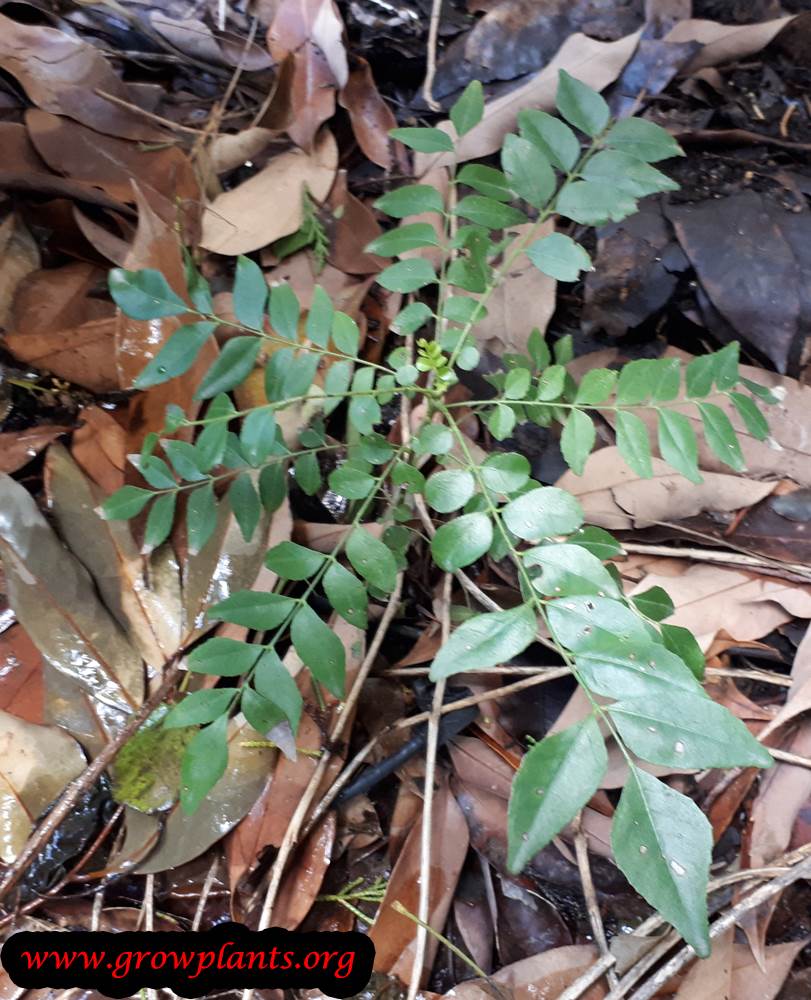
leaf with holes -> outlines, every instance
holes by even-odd
[[[542,575],[534,579],[533,586],[541,593],[552,596],[593,595],[620,597],[620,590],[614,579],[600,560],[580,546],[567,543],[555,543],[528,549],[523,555],[524,565],[541,567]]]

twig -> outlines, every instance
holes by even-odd
[[[95,94],[117,105],[169,129],[196,135],[204,134],[203,130],[180,124],[142,108],[115,95],[98,88],[94,88]]]
[[[761,572],[777,572],[778,570],[796,575],[806,581],[811,579],[811,571],[807,566],[791,563],[782,563],[777,560],[763,559],[741,553],[719,550],[623,542],[623,547],[628,553],[677,558],[691,559],[699,561],[737,566],[757,570]]]
[[[811,759],[786,751],[770,747],[769,752],[776,760],[801,767],[811,768]]]
[[[710,939],[716,938],[733,925],[744,914],[754,909],[796,881],[811,875],[811,857],[806,857],[787,871],[750,893],[715,920],[710,929]],[[632,995],[631,1000],[651,1000],[670,979],[695,957],[695,953],[690,946],[685,946]],[[626,991],[617,989],[610,994],[607,1000],[620,1000]]]
[[[610,956],[598,902],[589,864],[587,840],[582,828],[582,812],[578,817],[575,825],[574,842],[577,862],[585,901],[593,936],[603,960]],[[616,986],[618,981],[614,968],[608,967],[606,971],[606,975],[612,988]]]
[[[427,42],[426,73],[422,91],[424,99],[431,110],[440,111],[440,106],[433,97],[433,85],[436,72],[436,57],[440,19],[442,6],[442,0],[433,0],[429,24],[429,29]]]
[[[201,891],[200,896],[193,920],[191,930],[196,933],[200,927],[204,913],[205,907],[216,877],[219,864],[219,857],[215,855],[205,879]]]
[[[96,782],[115,758],[120,750],[154,711],[168,696],[181,673],[179,654],[165,672],[163,683],[130,720],[115,738],[107,744],[81,775],[68,786],[49,814],[33,833],[13,864],[7,872],[0,887],[1,900],[18,882],[34,857],[39,854],[55,831],[77,804],[82,794]]]
[[[352,711],[360,695],[362,687],[370,671],[389,626],[398,609],[403,580],[400,573],[395,586],[366,655],[359,669],[351,690],[330,734],[330,739],[289,822],[272,869],[257,929],[262,930],[270,926],[271,915],[286,864],[298,840],[298,835],[332,757],[331,747],[339,741],[352,716]],[[252,991],[247,991],[245,997],[249,996]]]
[[[421,826],[418,925],[412,972],[406,1000],[415,1000],[420,987],[427,945],[427,926],[430,919],[430,884],[432,837],[432,817],[439,725],[446,687],[446,678],[441,678],[435,685],[427,732],[422,822]],[[448,641],[450,634],[450,617],[452,574],[446,573],[443,580],[440,604],[441,640],[443,645]]]

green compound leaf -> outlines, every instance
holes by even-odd
[[[671,599],[665,590],[659,586],[655,586],[632,598],[633,603],[642,614],[656,621],[660,621],[672,615],[675,610]]]
[[[149,320],[177,315],[188,311],[188,306],[172,289],[161,272],[154,269],[146,269],[131,271],[114,267],[109,273],[108,280],[109,291],[115,303],[126,315],[138,320]]]
[[[250,670],[261,652],[261,647],[223,637],[215,637],[204,642],[194,649],[188,659],[189,669],[195,672],[219,676],[238,676]]]
[[[477,164],[466,164],[459,172],[456,179],[457,183],[467,185],[483,195],[496,200],[505,202],[512,201],[515,195],[510,186],[504,173],[496,168]]]
[[[608,145],[615,149],[621,150],[640,160],[655,162],[675,156],[686,155],[673,137],[662,128],[647,120],[639,118],[625,118],[615,123],[607,134],[606,141]]]
[[[323,583],[324,590],[334,610],[349,623],[359,628],[366,628],[368,622],[367,617],[368,595],[363,583],[351,572],[335,561],[324,574]]]
[[[267,738],[273,729],[283,721],[284,715],[273,701],[260,694],[249,685],[245,685],[241,690],[240,708],[247,721],[263,738]]]
[[[571,282],[578,280],[581,271],[593,270],[591,259],[581,245],[568,236],[558,233],[553,233],[529,245],[526,251],[527,257],[540,271],[560,281]]]
[[[430,507],[440,513],[450,513],[464,506],[474,493],[475,481],[471,473],[465,470],[447,470],[434,473],[426,482],[425,491],[426,500]]]
[[[618,410],[616,416],[616,443],[621,455],[630,468],[642,478],[652,478],[653,472],[650,443],[646,426],[639,416],[626,411]]]
[[[769,435],[769,427],[766,419],[752,398],[737,392],[730,392],[729,396],[736,408],[750,434],[758,440],[766,440]]]
[[[350,398],[348,409],[349,422],[362,434],[370,434],[381,420],[380,403],[371,395],[355,395]],[[357,369],[353,377],[352,386],[352,393],[362,393],[371,392],[374,386],[375,370],[368,366],[362,366]]]
[[[599,226],[611,221],[619,222],[636,211],[637,206],[634,198],[624,192],[618,192],[613,185],[602,182],[588,181],[568,182],[563,188],[557,198],[556,209],[559,213],[582,225]]]
[[[374,207],[392,217],[399,218],[430,212],[442,213],[444,208],[441,196],[438,190],[432,186],[416,184],[399,188],[384,195],[375,202]]]
[[[450,638],[440,649],[433,662],[430,674],[431,680],[435,681],[469,670],[480,669],[509,661],[527,648],[534,639],[537,631],[537,622],[531,606],[525,604],[510,610],[481,614],[469,619],[453,632]]]
[[[619,701],[608,708],[624,742],[635,754],[645,760],[658,765],[690,769],[694,768],[751,766],[769,768],[773,760],[767,749],[754,738],[744,724],[723,706],[704,696],[682,693],[676,701],[645,696]]]
[[[514,535],[527,541],[538,541],[542,538],[571,533],[583,523],[583,511],[577,500],[569,493],[555,487],[541,487],[524,494],[504,507],[501,512],[505,524]]]
[[[417,222],[400,226],[382,234],[368,244],[365,248],[366,253],[389,257],[396,256],[410,250],[425,247],[439,245],[439,239],[433,226],[424,222]]]
[[[217,521],[217,505],[212,482],[208,483],[192,491],[188,499],[186,525],[188,546],[191,556],[199,553],[211,537],[215,529]]]
[[[180,702],[171,709],[162,722],[165,729],[180,728],[212,722],[228,711],[234,696],[234,689],[212,689],[193,692],[185,696]]]
[[[328,478],[330,489],[339,495],[352,500],[365,499],[375,487],[376,481],[371,475],[348,464],[344,464],[331,472]]]
[[[173,333],[155,356],[133,382],[133,388],[142,390],[161,384],[187,372],[195,362],[202,348],[217,327],[216,322],[203,321],[182,326]]]
[[[176,504],[177,493],[169,493],[158,496],[150,508],[145,529],[143,549],[147,552],[151,552],[166,540],[172,528]]]
[[[488,457],[480,468],[480,475],[486,487],[495,493],[503,495],[508,495],[522,488],[530,477],[531,468],[528,459],[523,455],[514,452],[494,453]]]
[[[703,478],[698,470],[698,449],[696,436],[690,421],[685,415],[672,410],[663,409],[659,411],[658,438],[659,450],[663,460],[693,483],[703,483]]]
[[[223,715],[209,725],[198,731],[191,740],[185,751],[181,767],[180,805],[185,814],[193,814],[225,772],[228,764],[228,750],[227,735],[228,719],[227,715]]]
[[[436,128],[403,127],[390,130],[389,134],[391,138],[401,142],[408,147],[418,152],[431,153],[453,152],[454,148],[453,143],[449,135],[443,131]]]
[[[269,311],[271,327],[276,334],[286,339],[293,341],[297,340],[298,327],[300,316],[300,307],[297,297],[288,283],[276,285],[270,290],[270,307]]]
[[[259,693],[274,703],[288,719],[293,733],[297,732],[303,705],[302,697],[293,678],[273,649],[265,649],[256,665],[253,680],[254,686]]]
[[[452,572],[476,561],[488,551],[493,541],[493,527],[489,516],[483,513],[471,513],[456,518],[440,526],[431,542],[431,549],[434,560],[439,567],[447,572]]]
[[[470,131],[481,122],[484,112],[484,103],[483,88],[481,82],[473,79],[467,86],[461,95],[451,107],[449,112],[450,118],[458,136],[462,137]]]
[[[346,544],[346,555],[355,570],[372,586],[386,593],[391,593],[396,586],[397,566],[394,555],[386,545],[363,528],[357,527],[350,534]]]
[[[388,290],[405,293],[414,292],[437,280],[433,265],[427,260],[423,258],[414,258],[401,261],[388,267],[377,276],[378,283]]]
[[[647,773],[632,765],[613,819],[611,839],[615,860],[634,888],[674,926],[701,958],[710,954],[706,897],[712,846],[712,833],[708,821],[696,804]]]
[[[195,399],[202,400],[211,398],[222,392],[227,392],[243,382],[253,369],[261,346],[261,338],[252,336],[241,336],[229,340],[221,350],[220,355],[207,372],[195,394]]]
[[[709,403],[698,403],[698,408],[702,418],[705,440],[719,460],[737,472],[745,471],[746,466],[737,436],[727,414],[717,405]]]
[[[508,866],[511,872],[518,872],[570,822],[598,789],[608,763],[604,741],[594,716],[589,716],[584,721],[535,743],[524,756],[512,785],[508,817]]]
[[[268,568],[284,579],[298,581],[307,579],[314,575],[321,567],[326,558],[324,555],[290,541],[284,541],[270,549],[265,558],[265,563]]]
[[[511,206],[487,197],[479,195],[468,195],[461,199],[456,206],[455,214],[487,229],[501,229],[527,222],[524,214]]]
[[[290,633],[294,648],[304,664],[308,667],[313,675],[336,698],[343,699],[345,692],[345,650],[338,636],[308,605],[304,604],[293,618]]]
[[[526,109],[519,112],[517,120],[522,136],[535,144],[546,157],[557,167],[567,173],[573,168],[580,154],[580,143],[572,130],[559,119],[545,112],[535,109]]]
[[[524,565],[529,566],[540,566],[543,574],[533,580],[533,586],[543,594],[554,596],[562,596],[598,594],[620,597],[620,590],[614,579],[600,560],[581,546],[569,543],[546,544],[527,550],[524,554]]]
[[[120,488],[105,501],[102,507],[102,515],[105,520],[127,520],[138,515],[146,505],[155,495],[152,491],[131,485],[127,485]]]
[[[560,444],[562,455],[570,469],[577,475],[581,475],[596,440],[596,432],[592,418],[582,410],[573,409],[568,416],[561,435]]]
[[[238,256],[236,265],[233,292],[233,307],[237,320],[243,325],[256,330],[262,330],[264,323],[264,312],[269,290],[263,273],[255,262],[244,256]]]
[[[501,153],[501,164],[511,188],[522,198],[535,208],[540,208],[549,200],[555,189],[556,183],[555,174],[548,160],[535,144],[526,139],[513,135],[506,135]]]
[[[608,124],[610,116],[609,106],[599,94],[564,70],[560,70],[556,98],[556,107],[561,114],[571,125],[593,138],[603,131]]]
[[[273,629],[283,623],[297,602],[290,598],[279,594],[244,590],[235,593],[210,608],[207,613],[211,620],[220,620],[261,631]]]

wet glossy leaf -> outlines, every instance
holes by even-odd
[[[524,756],[512,785],[508,815],[509,867],[512,872],[518,872],[570,822],[598,789],[608,763],[604,741],[594,716],[590,716],[584,721],[533,744]]]
[[[183,697],[170,711],[162,721],[162,725],[166,728],[171,729],[203,724],[211,722],[227,712],[234,697],[234,689],[218,689],[220,688],[193,692]]]
[[[559,543],[540,546],[528,550],[522,555],[526,566],[539,566],[543,569],[542,575],[534,580],[533,584],[541,593],[560,596],[598,594],[616,597],[621,593],[613,578],[600,560],[580,546],[567,543]]]
[[[263,652],[256,666],[253,681],[257,691],[275,704],[289,721],[293,734],[298,728],[304,702],[294,679],[273,649],[268,649]]]
[[[217,327],[217,323],[206,321],[182,325],[173,333],[155,356],[133,382],[133,388],[143,390],[170,380],[187,372],[195,362],[205,343]]]

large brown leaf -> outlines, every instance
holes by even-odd
[[[33,103],[43,110],[70,117],[104,134],[151,142],[166,140],[167,134],[141,116],[99,95],[96,91],[102,91],[129,103],[137,104],[128,86],[117,77],[99,49],[75,36],[50,27],[22,24],[0,13],[0,66],[20,83]]]
[[[55,799],[64,788],[84,770],[87,760],[79,744],[67,732],[52,726],[40,726],[0,711],[0,858],[7,863],[12,863],[25,844],[36,820]]]
[[[91,578],[84,568],[60,543],[25,489],[7,476],[0,474],[0,553],[5,571],[8,595],[17,616],[52,668],[81,690],[95,707],[100,726],[108,733],[114,733],[123,725],[128,714],[140,705],[144,694],[144,674],[142,661],[97,596]]]

